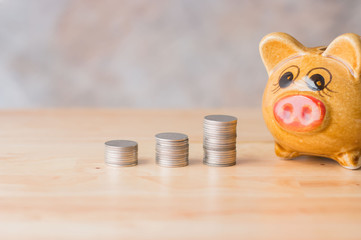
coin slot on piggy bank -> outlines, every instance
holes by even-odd
[[[361,165],[361,70],[361,40],[358,35],[350,33],[342,35],[333,40],[329,46],[309,48],[304,46],[290,35],[283,33],[271,33],[263,38],[260,44],[260,53],[269,76],[263,97],[263,115],[267,126],[274,137],[275,143],[275,153],[280,157],[289,159],[302,155],[310,155],[326,157],[336,160],[342,166],[349,169],[358,169]]]

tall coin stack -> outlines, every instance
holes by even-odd
[[[183,167],[188,165],[188,157],[189,151],[188,136],[180,133],[167,132],[165,133],[160,133],[156,135],[156,162],[159,166],[166,167]]]
[[[126,140],[110,140],[112,141],[107,141],[105,144],[105,160],[106,164],[113,166],[122,167],[128,167],[137,165],[138,161],[138,146],[137,142]]]
[[[204,156],[203,163],[210,166],[221,167],[231,166],[236,164],[236,136],[237,118],[232,116],[224,115],[209,115],[204,118],[204,135],[203,140]]]

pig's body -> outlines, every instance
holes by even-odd
[[[269,79],[263,97],[263,113],[265,121],[275,140],[275,151],[278,156],[285,158],[291,158],[301,155],[311,155],[328,157],[337,161],[346,168],[355,169],[361,166],[359,159],[361,154],[361,86],[360,82],[361,46],[360,38],[354,34],[346,34],[339,37],[326,48],[307,48],[285,33],[273,33],[265,37],[262,41],[260,47],[261,54],[269,74]]]

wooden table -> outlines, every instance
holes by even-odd
[[[0,111],[0,239],[186,239],[361,239],[361,171],[345,170],[335,162],[324,158],[306,157],[295,160],[280,160],[274,155],[272,138],[264,126],[260,110],[73,110],[50,110]],[[202,164],[202,124],[203,116],[214,113],[230,114],[239,117],[237,166],[222,168],[209,167]],[[173,169],[157,167],[154,158],[154,134],[164,131],[176,131],[186,133],[190,138],[190,166]],[[139,165],[131,168],[115,168],[104,165],[104,142],[110,139],[131,139],[139,142]]]

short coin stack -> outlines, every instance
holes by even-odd
[[[126,140],[110,140],[112,141],[107,141],[105,144],[105,161],[108,165],[122,167],[126,167],[133,166],[137,165],[138,161],[138,146],[137,142]]]
[[[209,115],[204,118],[204,135],[203,140],[204,156],[203,163],[210,166],[221,167],[231,166],[236,164],[236,136],[237,118],[232,116],[222,115]]]
[[[183,167],[188,165],[188,159],[189,149],[188,136],[180,133],[167,132],[165,133],[160,133],[156,135],[156,162],[159,166],[166,167]]]

